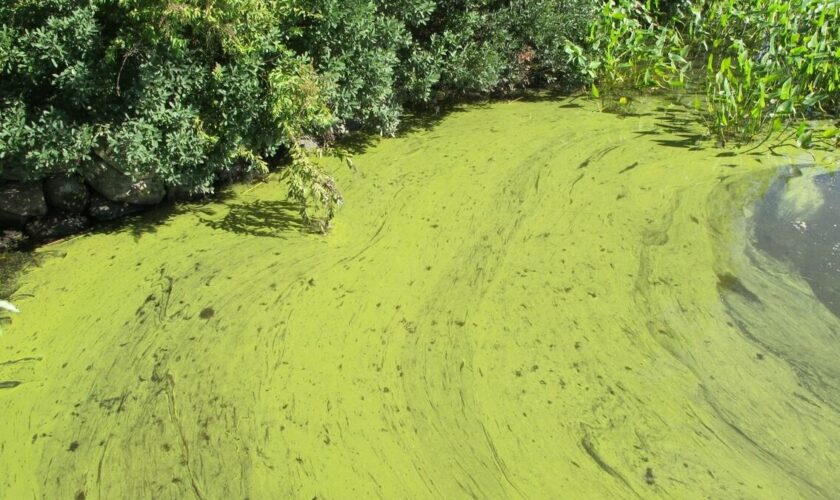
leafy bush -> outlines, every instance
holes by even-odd
[[[15,305],[8,300],[13,294],[17,287],[16,277],[20,272],[23,269],[33,261],[37,262],[38,257],[32,254],[19,252],[5,252],[0,249],[0,336],[3,332],[3,327],[7,322],[11,321],[11,315],[20,312]]]
[[[285,47],[282,29],[298,10],[274,0],[229,0],[166,2],[139,0],[49,0],[38,2],[12,2],[0,6],[0,78],[0,169],[13,166],[34,180],[56,172],[89,172],[94,158],[91,151],[134,176],[156,175],[172,186],[199,193],[211,191],[217,174],[241,167],[257,171],[266,170],[266,159],[292,144],[304,130],[322,130],[334,122],[320,93],[320,78],[307,60]]]
[[[319,73],[331,83],[326,92],[333,112],[341,121],[356,121],[387,135],[396,131],[404,105],[419,106],[458,96],[509,92],[533,83],[565,82],[578,75],[571,71],[562,51],[564,39],[582,41],[595,12],[593,0],[516,0],[502,1],[480,0],[348,0],[310,0],[304,4],[307,12],[313,13],[300,26],[290,45],[314,60]]]
[[[318,171],[294,145],[303,134],[326,134],[344,122],[353,122],[389,135],[397,129],[404,105],[425,106],[449,97],[509,92],[529,84],[563,82],[573,75],[561,50],[565,39],[581,43],[594,12],[594,0],[111,0],[11,0],[0,4],[0,171],[37,180],[61,171],[93,175],[95,161],[105,161],[137,178],[158,177],[170,187],[195,193],[211,192],[217,178],[237,169],[264,172],[270,159],[285,151],[291,152],[290,195],[299,202],[321,207],[328,218],[341,198],[332,181]]]

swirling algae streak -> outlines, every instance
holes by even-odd
[[[22,311],[0,340],[0,497],[5,498],[710,498],[836,498],[840,492],[839,321],[817,300],[804,281],[761,255],[749,243],[744,209],[771,181],[780,165],[801,154],[732,156],[694,144],[680,111],[652,102],[636,116],[620,118],[565,99],[468,107],[396,139],[380,140],[355,158],[356,172],[329,158],[323,164],[337,173],[348,201],[327,237],[299,233],[277,182],[238,191],[224,201],[189,207],[45,248],[41,265],[24,273],[15,301]]]

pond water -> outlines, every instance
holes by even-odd
[[[358,144],[354,171],[329,158],[322,163],[338,176],[347,201],[328,236],[303,234],[278,182],[238,187],[216,202],[182,207],[40,249],[39,264],[23,273],[14,301],[21,310],[0,341],[0,498],[426,498],[626,498],[828,498],[838,496],[840,452],[840,247],[838,177],[830,172],[837,159],[784,147],[733,154],[704,143],[690,117],[678,106],[656,101],[639,102],[635,113],[623,117],[599,112],[581,99],[509,101],[461,108],[430,123],[418,121],[403,137]]]

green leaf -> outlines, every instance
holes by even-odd
[[[792,78],[788,78],[783,84],[780,93],[780,100],[786,100],[790,99],[791,93]]]
[[[798,135],[797,141],[800,147],[807,148],[812,145],[812,135],[813,135],[811,130],[807,130],[802,133]]]
[[[776,109],[776,114],[784,115],[788,115],[792,113],[793,107],[793,103],[791,100],[787,100],[779,104],[779,105]]]

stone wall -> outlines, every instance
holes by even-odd
[[[42,181],[34,182],[24,180],[13,171],[6,170],[0,180],[0,249],[15,246],[26,240],[36,243],[60,238],[83,231],[98,221],[108,221],[147,210],[159,204],[166,198],[167,190],[160,180],[153,178],[134,179],[104,161],[99,161],[86,177],[74,174],[61,174],[48,177]]]

